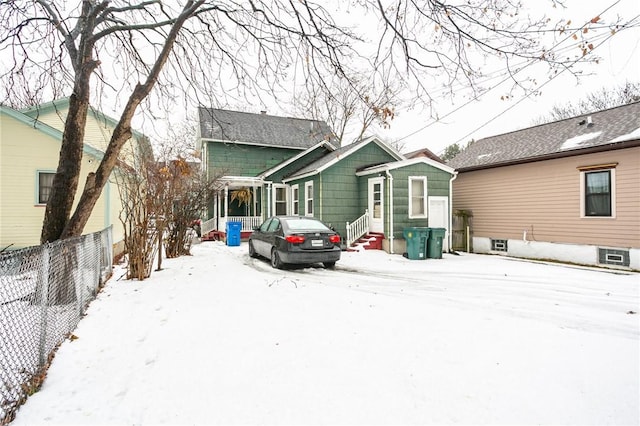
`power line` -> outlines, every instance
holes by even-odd
[[[506,77],[489,89],[475,96],[468,101],[444,115],[428,123],[419,129],[396,140],[401,141],[410,137],[441,121],[464,108],[513,78],[513,77],[529,67],[540,61],[532,59],[526,62],[514,72],[504,71],[507,73]],[[581,61],[582,57],[573,61],[559,72],[552,76],[534,91],[527,93],[523,98],[457,141],[457,143],[466,138],[478,130],[484,127],[513,108],[548,84],[560,75],[571,68],[577,63]],[[558,50],[560,46],[580,32],[593,21],[589,20],[580,27],[567,34],[565,38],[556,43],[548,52],[560,53],[566,49],[573,48],[576,46],[568,46]],[[640,17],[636,16],[625,23],[621,28],[626,29],[632,28],[638,25],[635,21]],[[616,0],[596,16],[601,16],[619,3],[622,0]],[[589,53],[602,45],[617,33],[607,33],[605,40],[592,48]],[[490,77],[484,81],[489,81],[496,77]],[[604,35],[594,37],[593,41]]]

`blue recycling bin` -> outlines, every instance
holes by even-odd
[[[242,222],[226,222],[226,246],[239,246],[241,239]]]

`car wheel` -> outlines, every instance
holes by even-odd
[[[277,251],[274,247],[271,253],[271,264],[273,268],[282,269],[283,265],[283,264]]]
[[[256,252],[252,241],[250,240],[248,244],[249,244],[249,255],[251,258],[255,258],[259,256],[257,254]]]
[[[323,264],[325,268],[330,269],[331,269],[335,268],[336,262],[324,262]]]

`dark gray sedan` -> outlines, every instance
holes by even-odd
[[[255,229],[249,239],[249,256],[254,257],[262,256],[270,260],[272,267],[281,269],[285,264],[305,264],[322,263],[327,268],[332,268],[340,258],[341,251],[339,235],[320,221],[311,217],[289,216],[275,216],[268,219]]]

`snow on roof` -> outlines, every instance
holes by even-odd
[[[603,133],[600,131],[598,132],[590,133],[577,136],[568,139],[561,145],[560,150],[566,150],[578,148],[583,144],[600,136]]]

